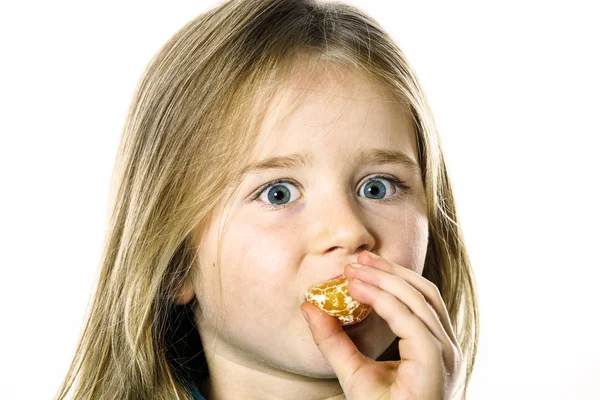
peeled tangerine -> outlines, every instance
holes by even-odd
[[[348,282],[344,276],[315,285],[306,292],[306,300],[329,314],[338,318],[342,323],[342,325],[348,325],[355,324],[362,321],[369,315],[372,310],[371,306],[357,301],[350,296],[347,288]]]

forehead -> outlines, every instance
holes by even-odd
[[[295,69],[280,83],[265,111],[264,118],[261,122],[255,148],[251,157],[256,160],[275,155],[282,155],[300,151],[312,152],[311,148],[338,150],[337,154],[344,154],[359,148],[388,148],[402,151],[416,159],[416,140],[412,124],[412,119],[407,107],[398,103],[379,85],[363,74],[342,66],[321,66],[310,70],[304,69]],[[328,156],[335,157],[336,152],[329,151]]]

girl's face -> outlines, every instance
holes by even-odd
[[[262,167],[248,172],[233,200],[225,204],[225,195],[197,246],[200,266],[192,283],[200,305],[196,316],[210,368],[218,361],[265,371],[286,371],[317,378],[334,378],[335,374],[312,339],[311,332],[299,309],[310,286],[342,274],[345,264],[357,260],[358,253],[366,249],[422,274],[428,238],[428,226],[425,197],[418,167],[415,135],[409,114],[386,99],[384,94],[362,76],[344,70],[334,75],[320,75],[320,80],[307,81],[295,75],[271,104],[261,128],[255,153],[249,156],[249,164],[259,163]],[[368,320],[347,332],[362,353],[376,359],[396,338],[384,321],[373,312]],[[221,260],[217,263],[219,233],[222,241]]]

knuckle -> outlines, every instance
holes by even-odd
[[[464,358],[462,350],[460,347],[461,346],[454,346],[454,358],[456,367],[459,368],[462,366]]]
[[[449,374],[453,374],[458,371],[462,368],[463,360],[462,350],[456,346],[450,346],[450,350],[445,363],[446,365],[446,369]]]
[[[429,296],[433,299],[436,298],[440,298],[441,300],[441,294],[437,285],[430,281],[427,281],[427,292]]]
[[[420,291],[418,290],[415,291],[417,292],[419,296],[421,301],[427,302],[426,296]]]
[[[442,342],[438,339],[434,337],[434,339],[436,354],[440,357],[442,357],[444,352],[444,346]]]

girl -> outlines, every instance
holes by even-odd
[[[137,88],[124,129],[111,188],[111,211],[99,279],[73,362],[56,398],[61,400],[70,393],[77,399],[435,399],[464,398],[476,355],[478,328],[476,291],[433,118],[420,84],[399,48],[374,20],[347,4],[306,0],[233,0],[221,4],[190,22],[172,37],[151,61]],[[375,310],[364,322],[347,328],[303,299],[308,287],[341,274],[348,278],[350,294]]]

